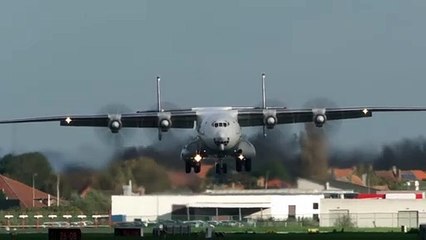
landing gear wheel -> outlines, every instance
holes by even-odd
[[[216,175],[217,174],[221,174],[221,164],[220,163],[216,163],[215,166]]]
[[[241,160],[237,158],[236,161],[236,170],[237,172],[241,172],[242,170],[242,165],[243,165]]]
[[[199,164],[195,164],[194,167],[194,173],[199,173],[201,169],[201,164],[197,163]]]
[[[190,173],[191,171],[191,167],[192,167],[190,162],[185,161],[185,171],[186,173]]]
[[[228,164],[224,163],[222,165],[222,170],[223,174],[226,174],[227,172],[227,165]]]
[[[249,159],[245,159],[244,165],[245,169],[247,172],[251,171],[251,167],[252,169],[251,164],[251,159],[247,158]]]

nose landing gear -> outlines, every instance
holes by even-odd
[[[226,174],[227,172],[227,164],[222,162],[222,159],[219,159],[219,160],[215,165],[216,174]]]
[[[237,172],[241,172],[243,169],[244,166],[245,171],[249,172],[250,170],[251,172],[251,160],[252,159],[243,157],[243,155],[239,155],[239,156],[235,158],[236,164],[236,170]]]

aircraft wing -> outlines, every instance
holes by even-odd
[[[159,112],[153,111],[143,111],[135,113],[121,114],[114,114],[110,115],[106,114],[86,115],[70,115],[58,116],[44,117],[28,118],[0,121],[0,124],[19,123],[49,122],[58,122],[62,126],[72,126],[103,127],[108,127],[112,120],[117,120],[121,122],[121,127],[134,128],[158,128],[160,119],[166,118],[172,122],[170,127],[175,128],[193,128],[196,117],[196,113],[190,110],[178,110],[174,111]]]
[[[348,108],[326,108],[304,109],[271,108],[238,109],[238,119],[240,126],[246,127],[251,126],[264,126],[267,118],[271,117],[275,118],[275,124],[281,124],[300,123],[313,122],[315,117],[318,115],[324,115],[326,120],[332,120],[349,119],[371,117],[376,112],[407,112],[426,111],[426,107],[352,107]]]

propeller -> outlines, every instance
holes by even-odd
[[[130,113],[133,111],[123,104],[109,104],[101,108],[99,112],[101,114],[108,114],[109,118],[110,118],[109,123],[109,127],[105,128],[95,128],[95,134],[103,143],[109,147],[112,147],[116,149],[122,149],[127,141],[131,140],[135,134],[135,129],[127,128],[122,128],[121,118],[121,114],[126,113]]]

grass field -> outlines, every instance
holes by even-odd
[[[305,240],[336,240],[340,239],[357,240],[414,240],[419,239],[417,234],[391,233],[348,232],[346,233],[320,233],[316,234],[300,233],[274,234],[257,234],[229,233],[224,235],[224,237],[217,237],[212,239],[242,239],[246,240],[257,239],[273,240],[278,239]],[[0,239],[30,240],[47,240],[48,238],[47,233],[18,233],[14,236],[10,236],[10,234],[0,234]],[[112,233],[83,233],[82,240],[109,240],[118,239],[122,240],[131,239],[140,239],[142,238],[128,237],[114,237]],[[205,239],[205,236],[200,233],[196,234],[193,234],[189,236],[168,236],[165,238],[161,238],[155,237],[150,234],[146,234],[142,239],[195,239]]]

